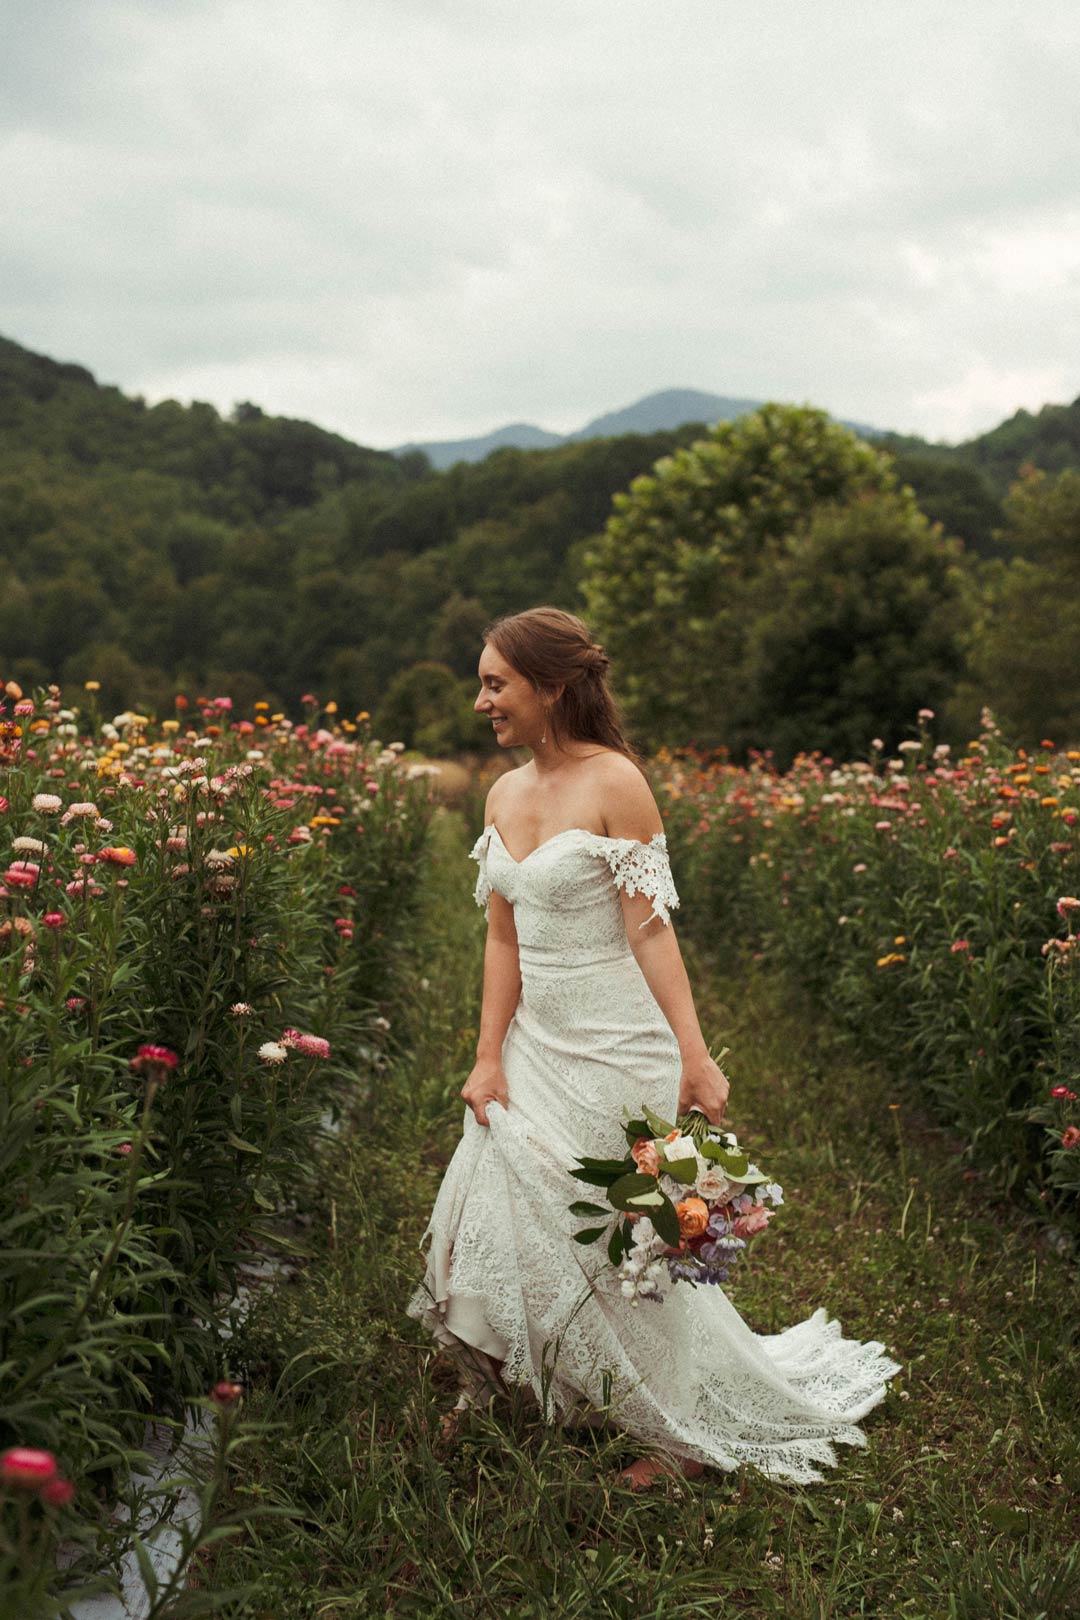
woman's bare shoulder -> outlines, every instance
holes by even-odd
[[[596,783],[602,798],[602,813],[608,836],[641,838],[650,837],[662,829],[662,822],[651,786],[640,768],[629,757],[610,750],[602,760],[597,760]]]
[[[504,771],[496,778],[489,789],[485,804],[485,825],[490,824],[501,811],[505,812],[519,796],[526,784],[523,774],[528,771],[530,762]]]

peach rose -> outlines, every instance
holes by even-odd
[[[775,1212],[762,1205],[756,1205],[746,1213],[736,1218],[734,1225],[734,1235],[742,1239],[746,1239],[765,1229],[769,1221]]]
[[[647,1138],[637,1139],[631,1150],[631,1155],[640,1174],[657,1175],[660,1169],[660,1161],[657,1149],[653,1141]]]
[[[690,1240],[700,1237],[705,1233],[709,1218],[708,1205],[700,1198],[692,1196],[679,1202],[676,1207],[681,1237]]]

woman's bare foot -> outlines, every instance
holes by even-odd
[[[661,1457],[642,1458],[619,1473],[620,1481],[636,1492],[647,1489],[659,1479],[670,1477],[691,1479],[703,1473],[703,1465],[696,1460]]]

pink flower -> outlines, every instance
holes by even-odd
[[[40,1494],[42,1499],[53,1506],[66,1506],[75,1498],[75,1488],[71,1481],[64,1478],[58,1477],[48,1482],[41,1490]]]
[[[1063,1133],[1061,1140],[1061,1145],[1067,1149],[1071,1149],[1080,1145],[1080,1127],[1073,1125],[1069,1125]]]
[[[67,920],[64,914],[60,912],[51,911],[44,914],[42,920],[44,925],[52,929],[59,929],[65,926]]]
[[[231,711],[234,703],[230,697],[225,696],[223,697],[216,697],[213,701],[214,708],[221,712]]]
[[[957,857],[958,851],[954,848],[950,847],[943,852],[942,859],[951,859]]]
[[[1051,1097],[1060,1099],[1071,1100],[1077,1100],[1077,1094],[1064,1085],[1060,1084],[1051,1088],[1050,1093]]]
[[[118,1145],[116,1150],[119,1155],[124,1156],[130,1155],[133,1149],[131,1143],[123,1143]]]
[[[887,820],[880,820],[875,823],[875,830],[880,831],[887,831],[891,830],[892,823]]]
[[[971,948],[969,940],[964,939],[958,939],[952,943],[950,950],[952,954],[965,954],[970,953]]]
[[[631,1149],[631,1155],[639,1173],[647,1175],[658,1175],[660,1168],[660,1161],[657,1149],[653,1141],[647,1138],[643,1138],[636,1141]]]
[[[775,1212],[762,1205],[755,1205],[752,1209],[736,1218],[733,1229],[734,1235],[742,1239],[746,1239],[765,1229],[769,1221]]]
[[[1068,913],[1080,910],[1080,899],[1072,896],[1061,896],[1056,903],[1056,910],[1060,916],[1065,917]]]
[[[39,864],[23,860],[18,860],[11,863],[3,875],[3,881],[14,888],[33,888],[37,883],[42,869]]]
[[[25,1447],[11,1447],[0,1456],[0,1482],[22,1488],[39,1489],[57,1477],[59,1472],[55,1456],[49,1451]]]
[[[165,1046],[153,1044],[139,1045],[136,1056],[129,1060],[129,1068],[136,1073],[145,1073],[149,1079],[163,1082],[168,1078],[170,1073],[176,1069],[179,1061],[176,1053]]]
[[[282,1032],[281,1045],[307,1056],[324,1060],[330,1056],[330,1046],[328,1040],[311,1034],[303,1034],[291,1027]]]
[[[210,1393],[211,1398],[218,1406],[227,1407],[232,1405],[243,1396],[243,1384],[227,1381],[221,1381],[214,1385]]]

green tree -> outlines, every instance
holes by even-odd
[[[963,666],[963,638],[972,616],[973,590],[960,547],[929,523],[906,492],[862,497],[848,505],[825,507],[812,517],[803,542],[778,564],[773,582],[776,605],[757,620],[749,636],[746,681],[754,702],[758,741],[771,747],[783,767],[801,750],[820,749],[839,758],[862,756],[876,734],[893,746],[910,732],[919,707],[942,708],[950,698]]]
[[[1018,481],[1006,499],[1003,538],[1017,553],[1012,561],[993,570],[988,577],[984,623],[971,651],[972,684],[1003,725],[1027,744],[1048,736],[1060,744],[1080,742],[1080,553],[1080,474],[1068,469],[1054,479],[1036,471]]]
[[[459,680],[448,666],[432,661],[422,661],[399,673],[390,684],[373,718],[374,731],[385,741],[399,740],[428,754],[439,755],[473,749],[490,743],[472,706],[475,690],[475,682]]]
[[[810,518],[825,506],[844,504],[863,494],[889,493],[896,484],[890,460],[816,410],[770,405],[738,422],[719,424],[706,438],[659,461],[650,475],[634,479],[628,494],[618,495],[604,534],[587,552],[583,589],[591,622],[614,661],[618,688],[637,734],[649,745],[690,743],[741,749],[759,738],[752,694],[745,679],[748,639],[756,619],[771,608],[777,567],[803,540]]]

